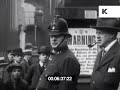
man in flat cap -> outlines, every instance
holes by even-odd
[[[29,69],[27,74],[25,78],[26,80],[27,81],[28,81],[29,86],[29,90],[35,90],[38,83],[40,77],[44,69],[47,64],[47,63],[49,60],[49,58],[52,53],[50,47],[46,46],[41,46],[38,52],[39,56],[39,62],[35,64],[32,65]]]
[[[80,70],[80,65],[78,61],[74,55],[69,49],[67,45],[68,38],[72,37],[71,36],[71,34],[69,34],[68,29],[68,25],[65,19],[61,18],[60,16],[56,15],[56,16],[52,21],[49,27],[50,31],[50,43],[53,49],[54,56],[53,54],[51,58],[51,59],[48,63],[48,64],[42,74],[40,80],[39,78],[39,82],[36,88],[38,90],[77,90],[77,81],[79,76]],[[56,76],[59,78],[59,81],[49,81],[48,78],[49,75]],[[63,77],[67,78],[67,76],[69,77],[70,75],[71,79],[72,80],[67,81],[66,79],[62,80],[61,78]]]
[[[21,75],[22,67],[20,64],[16,63],[13,63],[9,65],[7,69],[7,70],[10,74],[11,77],[5,82],[4,83],[4,90],[28,90],[28,85],[26,81],[22,79],[20,73]]]
[[[39,50],[38,46],[33,46],[32,53],[31,62],[30,60],[30,65],[35,64],[39,62],[39,57],[38,50]]]
[[[120,80],[120,45],[118,41],[117,40],[117,33],[120,32],[120,23],[119,19],[115,18],[98,18],[97,21],[97,25],[92,28],[95,28],[96,29],[97,41],[98,46],[101,48],[101,51],[98,53],[94,67],[91,79],[90,88],[90,90],[117,90],[118,88],[118,87]]]

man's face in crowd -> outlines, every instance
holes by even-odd
[[[30,60],[32,56],[33,55],[25,55],[24,57],[28,58],[26,59],[29,60]]]
[[[20,55],[15,55],[14,58],[15,62],[20,63],[22,59],[22,56]]]
[[[113,35],[103,31],[104,30],[96,30],[97,40],[97,44],[101,47],[106,47],[111,41],[111,39]]]
[[[64,36],[62,35],[51,35],[50,37],[50,41],[52,48],[56,48],[61,42],[64,38]]]
[[[13,61],[14,56],[10,53],[8,53],[8,58],[10,62]]]
[[[39,56],[40,61],[44,63],[47,63],[49,59],[50,55],[45,53],[41,53]]]
[[[14,68],[11,73],[11,76],[15,79],[16,79],[20,78],[21,70],[17,68]]]

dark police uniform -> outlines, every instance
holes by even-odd
[[[62,50],[58,52],[58,54],[52,56],[52,59],[48,64],[45,69],[45,70],[42,75],[40,79],[41,82],[37,85],[40,86],[43,88],[44,88],[44,87],[48,89],[46,90],[77,90],[77,86],[76,88],[78,77],[79,77],[80,67],[80,66],[76,58],[73,54],[68,48],[69,47],[65,47],[60,49]],[[72,81],[61,81],[57,83],[58,82],[54,83],[56,82],[51,82],[47,81],[47,76],[49,76],[50,75],[57,75],[55,76],[60,75],[60,76],[62,75],[73,76]]]
[[[78,61],[74,55],[69,49],[66,44],[66,46],[59,47],[57,48],[57,52],[53,55],[51,57],[51,61],[48,62],[48,64],[42,74],[40,80],[39,78],[39,82],[36,88],[38,90],[77,90],[77,81],[79,76],[80,70],[80,65]],[[53,19],[53,22],[51,26],[49,27],[51,31],[50,34],[55,35],[67,35],[68,37],[72,36],[68,33],[68,29],[66,21],[63,19],[58,17],[58,18]],[[56,81],[51,81],[47,78],[49,75],[53,75],[57,77],[58,76],[60,77],[64,75],[64,76],[68,77],[66,76],[72,76],[72,79],[69,81],[60,80]]]

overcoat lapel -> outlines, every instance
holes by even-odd
[[[104,65],[112,60],[115,60],[113,59],[112,59],[120,48],[120,45],[117,41],[110,49],[101,59],[101,61],[98,65],[96,69],[98,69]]]
[[[94,66],[94,70],[96,70],[100,62],[102,54],[102,51],[100,51],[97,56],[96,61]]]
[[[39,64],[37,64],[36,69],[38,73],[38,76],[42,75],[41,74],[41,70],[42,72],[41,67]]]

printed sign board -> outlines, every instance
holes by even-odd
[[[78,60],[81,66],[80,75],[91,75],[93,70],[93,65],[94,67],[95,60],[97,53],[97,45],[92,46],[94,47],[89,48],[88,46],[89,44],[93,44],[96,43],[96,30],[91,28],[69,28],[69,31],[71,35],[72,33],[72,37],[73,38],[69,39],[68,45],[72,52],[74,53]]]
[[[71,51],[74,53],[78,60],[81,66],[80,75],[91,75],[93,70],[94,65],[97,53],[99,50],[99,49],[96,44],[92,47],[90,47],[92,48],[88,47],[88,45],[96,43],[96,30],[91,28],[69,28],[69,31],[72,36],[73,37],[69,39],[68,45]],[[119,43],[120,41],[120,31],[117,36]]]

